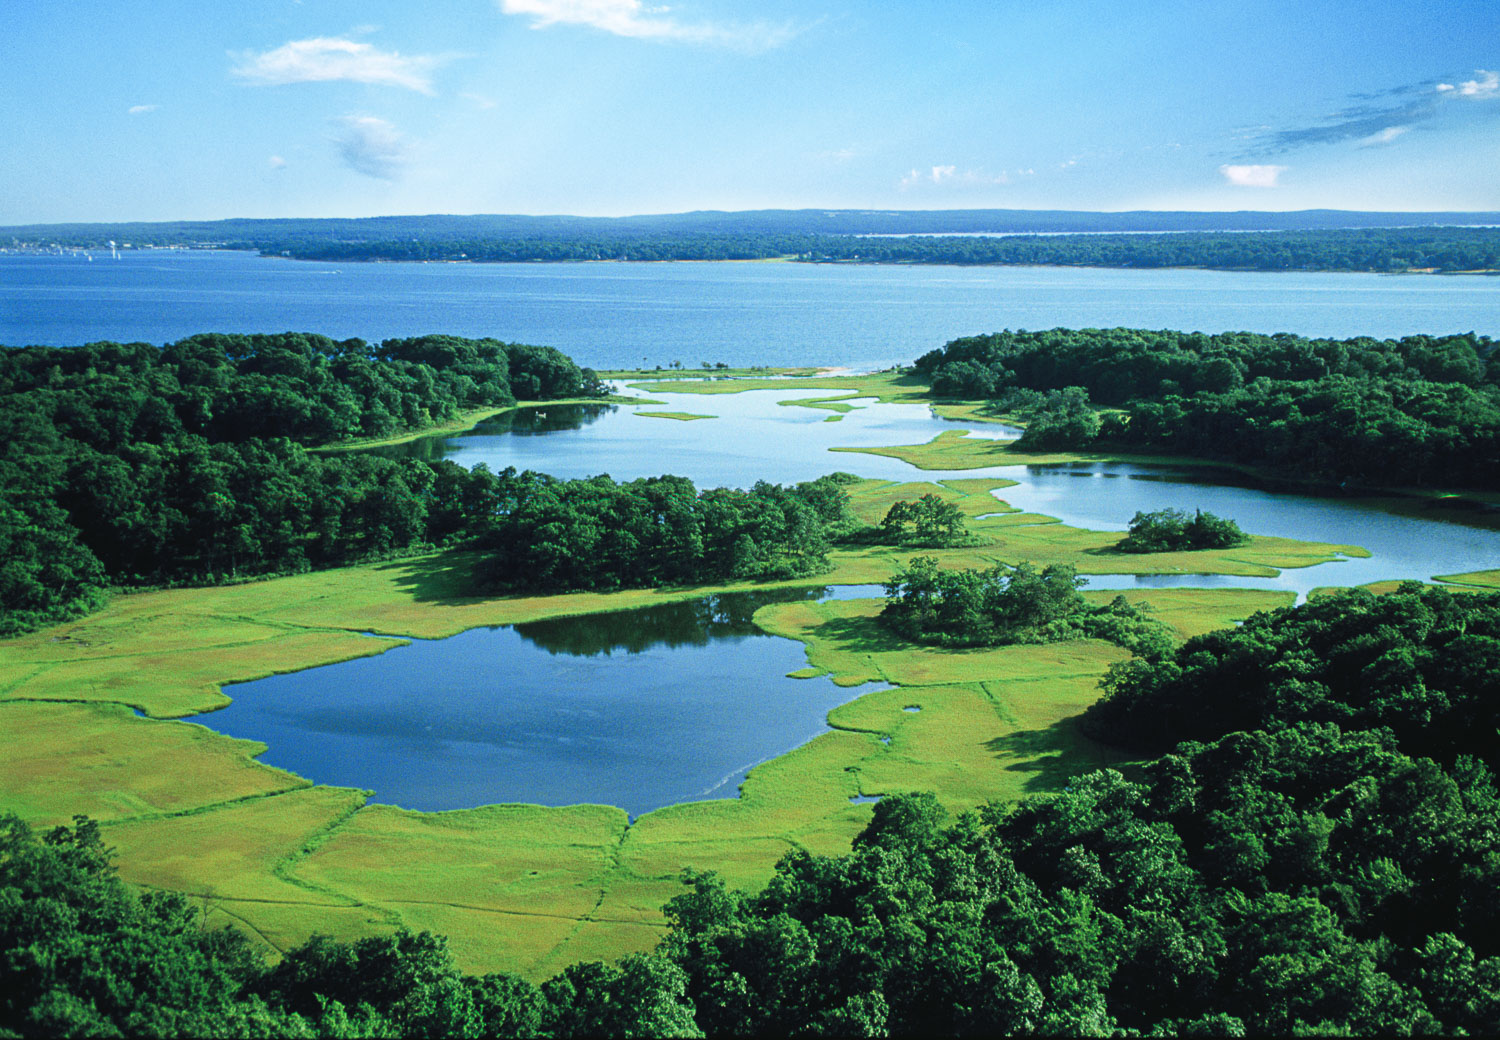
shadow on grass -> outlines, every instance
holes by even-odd
[[[495,598],[481,593],[473,586],[473,569],[479,558],[477,554],[465,552],[450,552],[427,557],[395,561],[381,565],[376,569],[394,574],[397,587],[412,594],[414,601],[444,605],[460,605]]]
[[[914,648],[915,644],[908,643],[891,633],[881,625],[877,619],[869,617],[832,618],[811,630],[817,640],[826,641],[839,651],[865,653],[888,652]]]
[[[1019,731],[986,741],[984,746],[998,758],[1016,760],[1003,767],[1008,771],[1032,774],[1022,784],[1027,793],[1048,793],[1060,791],[1076,776],[1103,768],[1123,769],[1132,762],[1132,757],[1125,751],[1107,746],[1084,736],[1076,716],[1058,721],[1043,729]]]

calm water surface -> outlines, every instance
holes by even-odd
[[[1222,470],[1172,468],[1121,463],[1068,466],[1014,466],[962,471],[924,471],[892,458],[831,450],[837,447],[925,443],[941,432],[967,428],[972,436],[1015,436],[1013,428],[946,421],[919,405],[882,405],[863,400],[839,422],[826,422],[823,410],[777,403],[817,395],[808,391],[759,391],[730,395],[664,394],[645,390],[667,410],[716,415],[712,420],[683,422],[638,416],[630,405],[573,412],[552,405],[547,437],[517,436],[501,427],[482,427],[459,437],[430,439],[404,450],[472,465],[482,462],[497,470],[509,466],[574,477],[606,472],[620,480],[669,472],[691,478],[699,487],[746,486],[760,478],[784,483],[811,479],[835,470],[900,481],[993,476],[1018,482],[995,493],[1017,509],[1055,517],[1070,525],[1096,530],[1124,531],[1135,512],[1168,508],[1201,509],[1234,519],[1248,532],[1360,546],[1374,555],[1286,571],[1274,578],[1256,579],[1197,576],[1098,577],[1096,588],[1233,585],[1306,591],[1322,585],[1352,585],[1393,578],[1418,579],[1500,566],[1500,532],[1451,522],[1390,514],[1360,499],[1296,494],[1225,482],[1236,478]]]
[[[447,640],[417,641],[372,657],[226,687],[234,703],[204,719],[216,730],[270,745],[262,760],[324,784],[372,788],[377,802],[428,811],[512,802],[558,805],[600,803],[621,806],[634,815],[677,802],[732,797],[751,766],[802,745],[825,730],[828,710],[882,684],[842,689],[826,679],[796,680],[784,676],[807,665],[801,643],[764,634],[749,622],[754,610],[765,603],[824,597],[830,590],[816,589],[728,595],[625,612],[467,631]],[[876,590],[855,586],[844,594],[870,595]]]
[[[163,343],[197,332],[303,331],[371,339],[439,332],[553,345],[596,368],[725,362],[743,365],[838,364],[867,370],[907,362],[957,336],[1014,328],[1130,326],[1208,331],[1241,330],[1343,336],[1475,331],[1500,336],[1500,279],[1485,277],[1038,268],[813,265],[786,263],[324,264],[209,251],[141,251],[87,261],[71,256],[0,255],[0,343],[70,345],[102,339]]]

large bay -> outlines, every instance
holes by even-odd
[[[1242,330],[1347,337],[1471,331],[1500,336],[1500,280],[1490,277],[1063,268],[818,265],[789,263],[333,264],[258,257],[247,253],[153,250],[123,252],[121,258],[0,254],[0,344],[71,345],[102,339],[162,343],[201,331],[250,332],[295,330],[369,339],[437,332],[553,345],[597,368],[724,362],[742,365],[837,365],[868,369],[906,362],[956,336],[1014,328],[1133,326],[1208,331]]]

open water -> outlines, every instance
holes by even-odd
[[[198,332],[304,331],[371,340],[436,332],[556,346],[594,368],[715,364],[784,366],[814,364],[874,369],[905,363],[955,337],[1004,329],[1123,326],[1207,331],[1293,332],[1313,336],[1394,336],[1424,332],[1476,332],[1500,337],[1500,277],[1065,268],[812,265],[790,263],[336,264],[296,261],[229,252],[152,250],[122,252],[121,258],[0,254],[0,345],[73,345],[98,340],[167,342]]]

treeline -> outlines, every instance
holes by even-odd
[[[748,492],[726,487],[699,492],[687,478],[667,476],[616,483],[606,476],[567,481],[535,473],[500,475],[513,486],[501,492],[505,507],[479,510],[494,520],[476,544],[486,552],[475,573],[476,587],[483,591],[594,589],[799,577],[827,570],[830,542],[858,526],[843,486],[859,478],[841,473],[789,487],[759,481]]]
[[[450,461],[308,450],[350,436],[418,429],[477,407],[603,393],[598,377],[552,349],[434,336],[379,344],[288,334],[280,336],[200,336],[167,346],[100,344],[68,349],[25,348],[0,354],[0,489],[4,494],[0,515],[0,637],[97,610],[111,586],[215,583],[258,574],[299,572],[462,543],[477,550],[471,582],[475,593],[614,588],[805,576],[827,569],[829,544],[859,528],[847,507],[847,473],[785,488],[762,481],[747,491],[723,488],[699,492],[687,479],[668,476],[617,483],[607,476],[565,481],[532,472],[468,470]]]
[[[916,367],[939,396],[994,399],[999,411],[1021,391],[1049,392],[1034,400],[1022,396],[1034,419],[1020,445],[1041,450],[1109,445],[1144,451],[1190,455],[1262,466],[1301,478],[1378,485],[1493,487],[1500,483],[1500,361],[1488,336],[1464,335],[1338,340],[1244,333],[1209,334],[1122,329],[1007,332],[958,339],[917,359]],[[1113,410],[1100,414],[1088,404]]]
[[[455,465],[347,454],[315,455],[308,447],[423,428],[473,409],[511,404],[519,397],[540,399],[600,393],[599,379],[553,349],[440,336],[386,341],[378,345],[290,333],[260,336],[200,335],[169,345],[99,343],[73,348],[9,348],[0,353],[0,593],[0,635],[9,635],[96,609],[108,586],[217,581],[246,575],[324,567],[450,541],[488,518],[455,515],[451,501],[478,480]]]
[[[181,896],[133,892],[112,875],[94,824],[58,829],[40,841],[13,818],[0,821],[0,948],[8,978],[0,994],[0,1030],[12,1036],[115,1035],[502,1037],[881,1035],[1255,1035],[1494,1034],[1500,1027],[1500,804],[1491,771],[1472,758],[1447,769],[1400,751],[1389,735],[1301,724],[1182,746],[1128,780],[1108,769],[1076,778],[1055,798],[987,808],[950,820],[930,795],[887,796],[844,857],[790,851],[758,894],[730,891],[712,874],[689,875],[690,889],[666,905],[670,931],[655,952],[574,965],[538,986],[512,975],[460,975],[440,938],[403,933],[343,943],[317,937],[270,966],[234,930],[207,931]]]
[[[267,255],[326,261],[454,261],[493,262],[743,260],[785,257],[812,263],[840,262],[969,265],[1036,265],[1135,268],[1199,267],[1211,269],[1391,272],[1420,271],[1458,272],[1500,270],[1500,228],[1430,226],[1393,228],[1350,228],[1286,231],[1160,233],[865,236],[783,232],[609,233],[564,232],[516,237],[453,238],[421,235],[380,240],[363,237],[334,240],[307,238],[259,240],[254,246]]]

